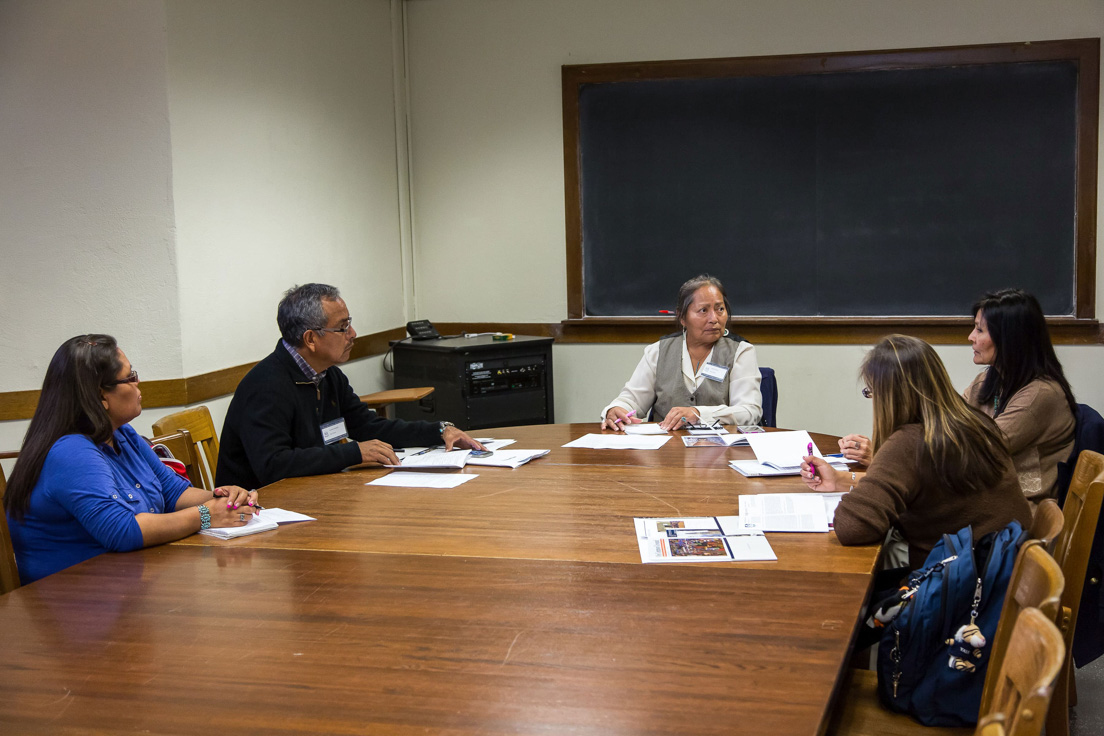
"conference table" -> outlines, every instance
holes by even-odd
[[[297,511],[318,519],[224,542],[201,535],[133,553],[103,555],[0,597],[0,733],[527,734],[822,734],[841,672],[847,666],[859,615],[868,597],[879,548],[841,546],[833,534],[766,534],[778,561],[643,565],[632,518],[737,514],[739,495],[807,491],[798,477],[746,478],[728,467],[728,460],[753,457],[749,447],[685,447],[676,436],[658,450],[563,449],[562,444],[598,428],[596,423],[502,428],[473,434],[518,440],[510,449],[548,449],[552,452],[516,469],[468,466],[460,472],[479,476],[451,490],[364,486],[389,471],[367,466],[332,475],[287,479],[262,489],[263,505]],[[824,453],[835,447],[835,437],[812,435]]]

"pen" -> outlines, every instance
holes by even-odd
[[[630,410],[625,416],[624,418],[616,418],[614,423],[620,423],[624,420],[630,419],[632,417],[636,414],[636,410]]]
[[[807,455],[811,457],[813,456],[813,444],[810,442],[807,447]],[[813,479],[816,477],[816,468],[814,464],[810,460],[810,468]]]
[[[659,310],[659,314],[666,315],[676,315],[675,311],[669,310]]]

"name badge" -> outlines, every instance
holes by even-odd
[[[713,363],[708,361],[700,370],[702,376],[712,381],[719,382],[723,381],[729,370],[729,367]]]
[[[328,445],[339,441],[348,437],[345,422],[343,417],[321,425],[321,430],[324,444]]]

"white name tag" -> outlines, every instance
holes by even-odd
[[[339,441],[348,437],[345,422],[343,417],[321,425],[321,430],[324,444],[328,445]]]
[[[716,364],[712,362],[707,362],[700,370],[702,376],[716,382],[722,382],[729,371],[729,367]]]

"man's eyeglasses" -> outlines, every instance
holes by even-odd
[[[353,327],[350,320],[344,327],[336,328],[320,327],[322,328],[314,328],[314,331],[321,333],[325,333],[328,332],[344,334],[348,332]]]
[[[125,378],[109,382],[103,385],[106,387],[110,387],[122,384],[128,384],[126,383],[137,384],[139,381],[139,377],[136,370],[132,370]]]
[[[870,399],[873,397],[873,390],[869,387],[863,387],[861,393],[865,398]]]

